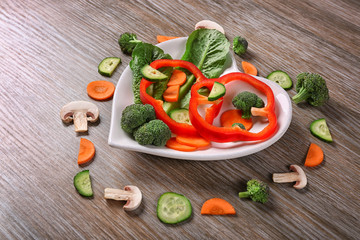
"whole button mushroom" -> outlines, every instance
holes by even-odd
[[[142,200],[142,194],[139,188],[135,186],[130,185],[124,187],[124,190],[118,189],[109,188],[105,188],[104,193],[104,197],[105,199],[109,199],[121,201],[127,201],[125,205],[123,206],[124,210],[128,211],[132,211],[137,209],[140,205]]]
[[[276,183],[280,183],[297,182],[292,186],[297,189],[301,189],[305,187],[307,184],[307,178],[302,168],[297,165],[290,165],[290,170],[294,172],[286,173],[274,173],[273,176],[273,181]]]
[[[75,130],[75,132],[85,132],[88,130],[87,126],[87,122],[96,122],[99,116],[99,111],[98,107],[94,104],[90,102],[84,101],[73,101],[63,106],[60,113],[60,116],[63,122],[67,123],[74,122]]]
[[[199,22],[195,25],[195,30],[203,28],[208,29],[215,29],[219,31],[224,34],[225,34],[225,32],[222,26],[215,22],[208,20],[203,20]]]

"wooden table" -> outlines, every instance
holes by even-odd
[[[162,0],[154,1],[41,1],[2,0],[0,4],[0,135],[1,139],[0,156],[0,239],[253,239],[360,239],[360,180],[359,156],[360,150],[359,98],[360,79],[360,3],[354,0],[254,1],[166,1]],[[110,125],[112,100],[100,102],[89,99],[85,88],[90,81],[105,79],[97,73],[97,66],[102,59],[109,56],[119,56],[123,61],[112,77],[106,79],[116,84],[131,58],[120,51],[117,41],[120,33],[133,32],[143,41],[156,44],[156,35],[187,36],[193,31],[195,23],[204,19],[209,19],[222,24],[230,41],[237,35],[245,36],[249,43],[248,52],[242,57],[235,56],[239,67],[242,60],[251,62],[259,69],[259,76],[266,77],[271,71],[279,69],[287,72],[295,83],[297,74],[304,72],[317,72],[325,78],[330,92],[330,100],[323,107],[313,107],[306,104],[293,105],[293,117],[290,127],[280,140],[265,150],[249,156],[221,161],[187,161],[154,156],[110,147],[107,143]],[[325,162],[318,167],[304,169],[308,178],[308,186],[302,190],[293,189],[291,184],[274,184],[270,178],[273,172],[287,172],[290,164],[303,165],[306,153],[311,142],[318,144],[325,152]],[[189,221],[173,226],[161,223],[156,217],[156,206],[158,197],[168,190],[186,195],[192,203],[193,215]],[[71,126],[64,125],[59,117],[59,111],[64,104],[76,100],[84,100],[96,103],[100,109],[100,122],[90,126],[87,134],[76,134]],[[142,206],[135,212],[124,212],[122,202],[104,200],[103,195],[105,187],[121,188],[129,184],[138,186],[143,194]],[[237,193],[245,189],[246,181],[252,178],[258,178],[268,183],[271,189],[269,202],[264,204],[238,199]],[[203,202],[211,197],[220,197],[230,202],[238,213],[234,216],[204,216],[199,213]],[[85,168],[90,170],[94,195],[92,199],[82,198],[74,189],[73,176]],[[94,160],[88,166],[78,166],[76,160],[81,136],[94,142],[97,151]],[[334,143],[325,143],[312,136],[308,125],[317,118],[325,118],[334,139]],[[296,95],[293,87],[287,94]]]

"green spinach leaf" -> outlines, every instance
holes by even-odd
[[[223,70],[227,57],[229,51],[230,43],[226,38],[224,34],[216,30],[210,29],[198,29],[191,34],[188,39],[186,45],[186,50],[183,56],[182,55],[182,60],[190,61],[196,65],[202,72],[207,78],[215,78],[219,77]]]
[[[154,61],[158,59],[173,59],[169,54],[165,54],[163,50],[158,47],[148,43],[138,43],[134,49],[132,53],[132,59],[129,65],[132,71],[133,75],[133,79],[132,88],[134,96],[134,103],[141,103],[140,96],[140,84],[142,77],[141,69],[144,65],[149,64]],[[157,99],[161,99],[163,92],[166,90],[167,80],[155,83],[154,82],[153,91],[153,96]],[[172,72],[172,68],[164,68],[163,71],[168,76],[168,80],[170,77]]]
[[[186,45],[186,49],[181,59],[194,63],[202,72],[207,78],[218,78],[224,70],[225,66],[227,65],[230,43],[225,36],[225,35],[218,31],[213,29],[199,29],[192,32],[187,41]],[[180,87],[179,100],[180,101],[171,103],[165,102],[163,106],[165,111],[168,113],[172,110],[180,107],[183,108],[188,108],[190,97],[190,90],[196,79],[191,74],[187,74],[187,82]]]

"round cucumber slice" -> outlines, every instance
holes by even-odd
[[[212,88],[208,97],[209,102],[210,101],[214,101],[220,98],[225,95],[226,91],[226,87],[222,84],[218,82],[214,82],[214,84]]]
[[[170,118],[171,118],[177,122],[182,123],[190,124],[191,126],[191,123],[189,115],[189,110],[187,109],[182,108],[180,109],[175,109],[171,111],[170,112],[169,114]]]
[[[323,118],[316,120],[311,123],[310,128],[311,133],[316,137],[326,142],[333,142],[333,140],[328,127],[325,119]]]
[[[186,220],[191,217],[192,211],[192,207],[190,201],[184,196],[180,194],[172,192],[167,192],[163,194],[162,194],[159,199],[157,205],[157,215],[160,221],[170,224],[174,224],[182,222]]]
[[[267,80],[268,79],[274,82],[275,82],[281,86],[282,88],[286,90],[291,89],[293,84],[291,79],[287,73],[280,70],[277,70],[272,72],[267,76]]]
[[[144,78],[150,81],[160,81],[165,80],[169,77],[168,76],[156,69],[151,67],[150,65],[145,65],[141,70],[141,72]]]
[[[92,197],[93,195],[92,187],[91,185],[91,181],[90,177],[89,170],[85,170],[76,174],[73,181],[74,183],[74,185],[79,194],[85,197]]]

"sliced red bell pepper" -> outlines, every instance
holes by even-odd
[[[247,74],[239,73],[229,73],[217,79],[207,79],[194,84],[191,89],[191,97],[189,107],[189,113],[192,124],[197,130],[200,135],[208,140],[218,142],[247,141],[264,140],[271,136],[277,130],[277,120],[275,112],[275,102],[273,92],[269,86],[253,77]],[[203,103],[204,97],[199,94],[198,90],[203,87],[211,89],[215,81],[222,83],[224,85],[232,81],[242,81],[251,85],[267,96],[267,103],[265,107],[260,109],[258,108],[252,108],[252,115],[263,116],[268,117],[269,124],[261,131],[257,133],[249,132],[240,128],[224,127],[218,127],[213,125],[206,117],[204,118],[198,113],[198,106]]]
[[[156,113],[156,117],[161,120],[168,125],[171,131],[175,134],[185,136],[198,136],[197,130],[194,126],[184,123],[179,123],[169,117],[163,108],[163,101],[155,99],[146,92],[146,89],[153,83],[143,78],[140,84],[140,98],[143,103],[152,105],[154,108]],[[160,59],[152,62],[150,66],[156,69],[163,67],[179,67],[184,68],[190,71],[194,75],[197,82],[200,82],[206,79],[206,78],[196,66],[192,63],[187,61],[179,60]],[[222,105],[222,100],[221,102],[217,101],[207,112],[206,117],[207,121],[212,123],[214,118],[216,117],[219,112]]]

